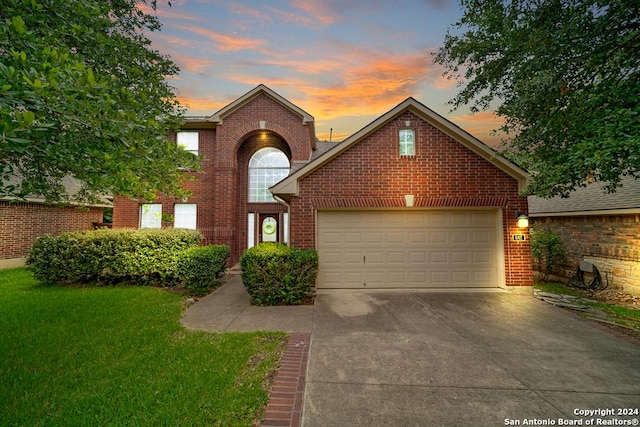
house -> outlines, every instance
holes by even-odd
[[[112,203],[109,199],[102,197],[96,202],[88,206],[59,206],[46,203],[45,199],[36,195],[32,195],[23,200],[18,200],[8,197],[0,198],[0,269],[19,267],[24,266],[26,258],[33,244],[38,237],[47,234],[57,235],[64,232],[88,230],[93,229],[95,224],[103,223],[104,210],[112,208]],[[67,193],[72,194],[80,189],[80,185],[72,179],[68,178],[62,181]]]
[[[559,279],[566,279],[574,271],[581,261],[588,261],[594,264],[609,283],[609,287],[621,289],[635,295],[640,295],[640,180],[629,177],[624,177],[620,188],[614,193],[609,194],[602,191],[602,185],[596,184],[576,189],[568,198],[557,197],[546,199],[533,196],[529,196],[529,209],[532,226],[547,227],[559,234],[565,246],[567,254],[565,262],[554,272]]]
[[[176,137],[177,142],[203,156],[203,168],[196,181],[188,184],[194,196],[185,200],[162,198],[150,202],[115,198],[114,227],[183,227],[200,229],[208,243],[230,244],[234,263],[244,250],[262,241],[282,241],[297,247],[318,249],[320,259],[319,288],[526,288],[532,285],[531,258],[527,229],[517,228],[516,213],[527,213],[527,199],[518,195],[526,184],[526,173],[475,138],[414,99],[409,98],[341,143],[324,143],[316,140],[313,117],[264,85],[260,85],[211,116],[190,118]]]

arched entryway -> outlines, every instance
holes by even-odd
[[[238,152],[238,162],[240,181],[240,198],[241,210],[244,214],[240,220],[239,229],[245,230],[242,251],[262,242],[288,242],[288,213],[287,206],[274,200],[269,188],[290,174],[291,160],[291,151],[285,140],[275,132],[261,131],[248,137],[240,146]]]

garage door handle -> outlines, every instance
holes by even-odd
[[[367,264],[366,263],[366,256],[363,256],[363,263]]]

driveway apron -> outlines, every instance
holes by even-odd
[[[562,425],[563,420],[572,420],[581,425],[599,425],[596,420],[613,419],[632,421],[640,416],[618,416],[617,409],[640,408],[640,343],[529,296],[506,292],[489,293],[336,291],[320,293],[316,299],[313,316],[312,338],[304,399],[303,422],[304,427],[329,426],[487,426],[510,425]],[[575,412],[614,409],[615,414]]]

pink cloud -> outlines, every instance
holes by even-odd
[[[172,59],[174,60],[181,70],[183,70],[195,73],[200,73],[206,70],[207,68],[215,63],[213,60],[209,60],[178,54],[173,54]]]
[[[233,35],[227,35],[203,28],[194,26],[176,26],[175,28],[188,31],[193,32],[215,42],[217,46],[218,50],[225,52],[231,51],[252,50],[263,51],[263,46],[268,43],[266,40],[262,39],[241,37]]]

